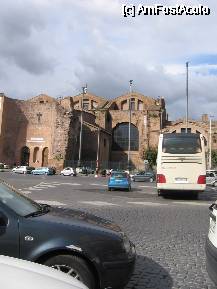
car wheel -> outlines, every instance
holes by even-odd
[[[63,272],[69,275],[85,284],[89,289],[95,289],[95,279],[93,274],[85,261],[81,258],[76,256],[68,255],[58,255],[47,260],[47,261],[43,264]]]
[[[152,183],[154,181],[153,177],[152,179],[151,177],[149,181]]]
[[[214,182],[213,185],[215,187],[217,187],[217,182]]]

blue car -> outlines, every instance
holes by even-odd
[[[111,175],[108,182],[108,190],[111,191],[113,189],[124,189],[130,191],[131,189],[131,182],[130,177],[128,173],[124,172],[113,171],[111,174]]]
[[[53,169],[48,167],[41,167],[37,168],[31,171],[33,172],[30,172],[34,175],[53,175],[54,173]]]

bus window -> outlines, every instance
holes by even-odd
[[[192,154],[201,153],[201,144],[199,136],[190,136],[182,138],[174,135],[174,137],[171,136],[173,136],[172,134],[168,137],[164,137],[162,151],[166,153],[175,154]]]

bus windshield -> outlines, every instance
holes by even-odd
[[[165,134],[163,139],[162,150],[163,153],[176,154],[193,154],[200,153],[202,152],[201,145],[200,136],[196,134]]]

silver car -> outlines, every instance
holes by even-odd
[[[217,184],[217,175],[214,171],[212,172],[207,171],[206,174],[206,184],[208,185],[215,186],[216,188]]]

